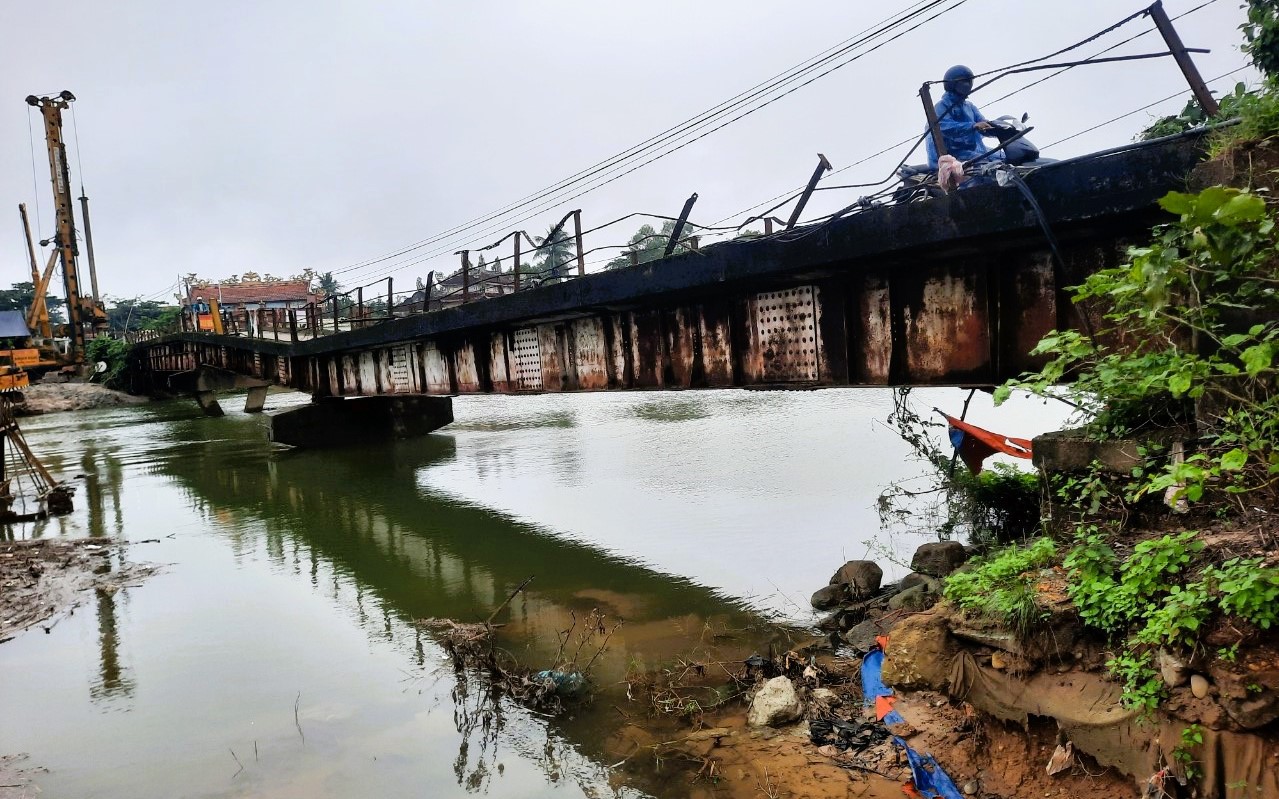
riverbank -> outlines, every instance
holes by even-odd
[[[15,404],[15,416],[35,416],[51,413],[147,404],[149,399],[114,390],[95,383],[70,382],[62,383],[40,382],[22,390],[23,401]]]

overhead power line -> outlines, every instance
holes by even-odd
[[[761,107],[790,92],[779,93],[791,86],[791,91],[810,82],[803,80],[833,62],[837,65],[824,71],[823,75],[860,57],[855,50],[939,7],[950,3],[950,10],[968,0],[929,0],[918,2],[861,32],[857,36],[782,73],[668,130],[524,199],[499,210],[380,257],[333,269],[334,274],[343,274],[397,258],[447,240],[455,241],[478,227],[507,217],[529,206],[547,202],[549,197],[571,191],[607,173],[612,173],[682,138],[689,137],[731,115],[749,107]],[[581,195],[583,191],[571,198],[559,197],[558,202],[566,202]],[[453,244],[439,246],[440,251],[447,251]]]

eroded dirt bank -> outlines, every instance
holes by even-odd
[[[57,412],[145,404],[149,399],[114,390],[95,383],[54,383],[42,382],[26,388],[21,392],[25,401],[15,404],[15,414],[19,416],[32,416]]]

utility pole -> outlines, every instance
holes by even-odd
[[[106,327],[106,314],[92,298],[82,296],[77,261],[79,251],[76,235],[66,149],[62,136],[62,113],[76,98],[70,91],[63,91],[57,95],[46,97],[27,96],[26,103],[41,110],[44,123],[53,191],[57,226],[53,242],[62,264],[67,301],[68,325],[71,342],[70,356],[73,363],[83,363],[87,337],[86,325],[91,324],[97,329]]]

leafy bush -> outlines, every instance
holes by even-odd
[[[1181,461],[1168,460],[1157,469],[1138,468],[1126,496],[1133,500],[1171,490],[1189,502],[1253,493],[1256,505],[1279,499],[1275,478],[1279,473],[1279,394],[1275,391],[1279,365],[1279,298],[1274,270],[1279,243],[1273,214],[1258,194],[1216,186],[1197,194],[1169,193],[1160,204],[1179,217],[1178,222],[1157,228],[1153,244],[1129,250],[1129,263],[1093,274],[1075,290],[1074,301],[1105,308],[1106,329],[1091,335],[1077,331],[1055,331],[1042,339],[1033,352],[1051,358],[1041,371],[1010,382],[995,392],[1000,403],[1014,387],[1044,395],[1071,376],[1068,398],[1092,417],[1091,428],[1102,438],[1131,436],[1149,428],[1195,424],[1208,431],[1196,451]]]
[[[1051,564],[1056,556],[1056,546],[1050,538],[1043,537],[1023,548],[1015,545],[996,552],[987,557],[973,559],[966,568],[947,577],[944,584],[944,596],[964,609],[995,619],[1024,634],[1032,629],[1045,615],[1035,600],[1038,571]]]
[[[1251,58],[1255,67],[1270,78],[1279,78],[1279,6],[1272,0],[1247,0],[1247,21],[1239,27],[1245,38],[1243,49]]]
[[[126,359],[129,346],[125,341],[106,337],[100,337],[91,340],[86,347],[86,358],[90,363],[102,362],[106,363],[107,368],[100,378],[102,384],[112,388],[122,388],[123,376],[126,366]]]

